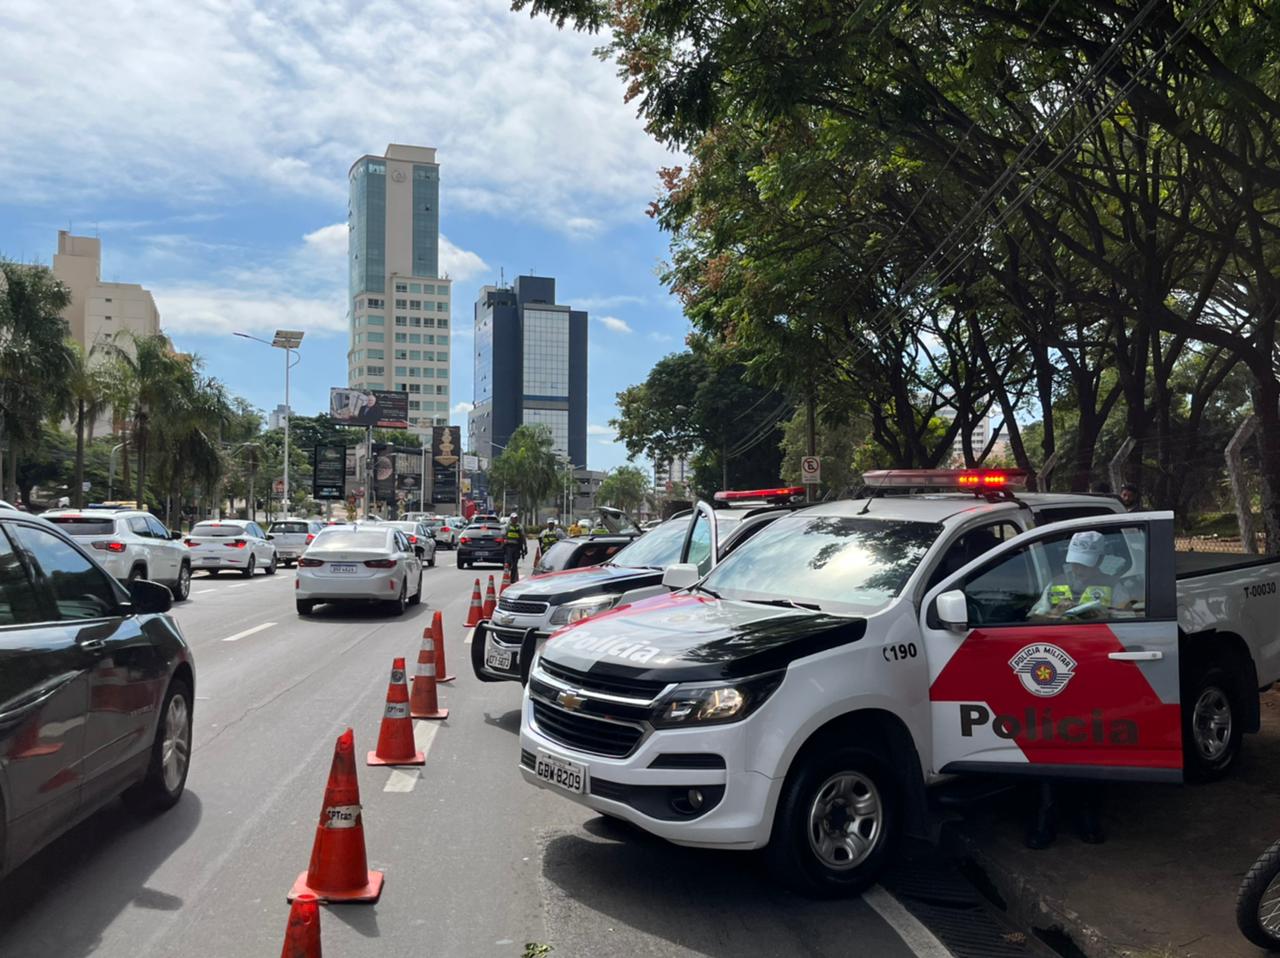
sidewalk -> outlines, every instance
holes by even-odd
[[[963,822],[949,827],[945,835],[951,851],[972,860],[985,874],[1015,919],[1034,929],[1060,929],[1089,958],[1128,956],[1134,958],[1255,958],[1262,954],[1239,934],[1233,918],[1238,883],[1257,856],[1280,834],[1280,691],[1273,690],[1262,697],[1263,732],[1246,736],[1237,770],[1225,781],[1202,786],[1114,786],[1108,789],[1105,816],[1107,843],[1096,847],[1080,842],[1066,821],[1054,846],[1044,851],[1030,851],[1023,846],[1026,813],[1014,798],[968,812]]]

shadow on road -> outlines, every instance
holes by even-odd
[[[203,807],[198,796],[189,789],[175,808],[155,817],[140,817],[128,811],[119,800],[111,803],[50,845],[0,883],[0,954],[14,958],[45,956],[76,958],[96,954],[103,932],[128,906],[170,912],[183,908],[184,899],[146,885],[152,873],[193,835],[202,817]]]
[[[365,905],[331,905],[325,905],[326,917],[331,916],[335,919],[342,922],[365,938],[381,938],[381,933],[378,926],[377,907],[369,907]]]
[[[521,716],[521,710],[517,708],[496,716],[488,712],[484,713],[483,717],[486,724],[496,727],[513,734],[519,735]]]
[[[426,625],[430,625],[430,617],[433,613],[425,597],[423,603],[417,606],[409,606],[403,615],[397,616],[391,608],[384,609],[371,603],[345,603],[317,605],[311,615],[304,618],[326,621],[338,621],[356,624],[395,621],[409,622],[423,617],[427,618]]]

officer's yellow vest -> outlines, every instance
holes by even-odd
[[[1096,602],[1108,607],[1112,605],[1112,587],[1103,585],[1094,585],[1085,587],[1078,598],[1073,593],[1069,584],[1051,585],[1049,591],[1050,606],[1056,608],[1061,605],[1070,607],[1079,603]]]

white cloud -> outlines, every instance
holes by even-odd
[[[598,322],[612,332],[627,334],[634,332],[629,324],[617,317],[605,315],[607,316],[593,317]]]
[[[597,439],[595,444],[602,446],[614,446],[619,444],[617,439]]]
[[[632,295],[598,295],[600,296],[570,297],[569,301],[577,308],[585,310],[600,309],[613,309],[623,305],[638,304],[645,302],[643,297]]]
[[[478,254],[458,247],[442,234],[440,238],[439,258],[441,271],[456,281],[466,281],[487,271],[490,267]]]
[[[453,407],[452,412],[453,414],[457,415],[470,413],[474,408],[472,403],[463,401],[458,403]]]
[[[315,230],[304,235],[303,240],[308,249],[326,258],[342,260],[347,257],[349,229],[346,223],[336,223]]]
[[[606,436],[615,437],[616,433],[615,429],[609,426],[596,424],[589,424],[587,427],[587,434],[595,436]]]
[[[669,334],[656,331],[652,331],[647,334],[649,339],[654,342],[661,343],[671,343],[675,341],[675,337]]]
[[[342,299],[320,299],[297,296],[281,291],[253,290],[237,286],[188,286],[184,287],[160,287],[153,290],[161,318],[162,328],[168,332],[207,335],[229,334],[238,331],[257,334],[281,328],[292,328],[318,335],[331,335],[348,331],[348,324]]]
[[[509,0],[433,0],[429,8],[387,0],[228,0],[220,3],[173,4],[154,0],[100,0],[89,5],[18,0],[5,5],[3,52],[7,75],[23,77],[23,96],[6,97],[0,116],[0,177],[24,184],[24,201],[68,203],[106,198],[118,203],[141,199],[214,209],[262,190],[345,205],[349,165],[362,154],[380,152],[388,142],[409,142],[438,147],[443,179],[443,214],[459,207],[556,226],[575,236],[594,236],[613,222],[636,217],[656,191],[655,168],[679,161],[646,136],[613,65],[592,56],[601,39],[511,12]],[[29,158],[35,154],[61,158],[33,178]],[[93,70],[67,71],[64,65],[82,61],[86,50],[93,50]]]

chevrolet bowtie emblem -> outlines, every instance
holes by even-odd
[[[575,711],[579,710],[586,700],[570,691],[561,691],[557,697],[557,703],[568,710]]]

